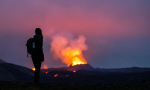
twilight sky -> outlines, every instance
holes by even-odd
[[[52,40],[52,36],[56,34],[67,35],[65,36],[76,38],[80,35],[83,35],[86,39],[85,43],[88,47],[87,51],[83,51],[83,55],[85,59],[88,63],[94,67],[105,68],[117,68],[138,66],[139,67],[150,67],[150,0],[35,0],[37,1],[29,0],[0,0],[0,59],[12,63],[32,68],[32,63],[31,58],[27,58],[26,46],[25,46],[27,39],[33,36],[35,28],[39,27],[43,30],[44,40],[44,47],[45,61],[43,65],[45,64],[49,67],[61,67],[68,66],[60,61],[62,60],[54,60],[52,55],[54,55],[50,51],[50,44]]]

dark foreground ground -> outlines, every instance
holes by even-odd
[[[29,83],[13,82],[2,82],[1,80],[0,85],[0,90],[150,90],[150,82],[141,83],[133,84],[126,84],[122,83],[118,84],[85,84],[83,83],[81,84],[77,83],[79,84],[75,83],[65,84],[49,83],[41,83],[37,85],[36,85],[33,83]]]

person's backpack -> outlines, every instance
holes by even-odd
[[[34,38],[29,38],[27,41],[26,45],[27,47],[27,56],[28,58],[28,54],[32,54],[32,53],[35,49],[35,45]]]

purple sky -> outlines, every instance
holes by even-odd
[[[44,40],[44,44],[45,64],[49,67],[62,67],[67,65],[62,63],[60,60],[53,60],[50,50],[51,37],[55,34],[62,33],[68,35],[74,36],[74,39],[80,35],[84,35],[86,38],[86,43],[88,46],[88,50],[84,51],[83,54],[87,62],[94,67],[107,68],[112,68],[131,67],[135,66],[142,67],[150,67],[150,0],[38,0],[34,1],[30,0],[0,0],[0,59],[12,63],[29,67],[33,66],[30,58],[27,58],[26,48],[25,46],[27,39],[33,36],[35,28],[39,27],[43,30]]]

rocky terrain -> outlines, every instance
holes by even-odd
[[[0,60],[0,81],[7,81],[22,82],[33,82],[33,79],[34,71],[31,70],[31,69],[21,66],[5,62],[2,60]],[[41,73],[41,82],[45,82],[49,81],[48,78],[48,77],[45,73]]]
[[[21,66],[5,62],[2,60],[0,60],[0,90],[101,90],[150,90],[150,68],[141,68],[135,67],[131,68],[111,69],[106,69],[94,68],[88,64],[86,65],[80,65],[65,67],[60,68],[56,68],[42,69],[40,75],[41,76],[40,80],[40,84],[37,85],[33,83],[33,79],[34,71],[28,68]]]
[[[76,83],[63,84],[62,82],[62,84],[54,83],[41,83],[36,85],[36,84],[31,83],[11,82],[0,82],[0,90],[150,90],[150,83],[148,82],[143,83],[131,84],[127,84],[123,83],[117,84],[113,83],[115,84],[92,84]]]

